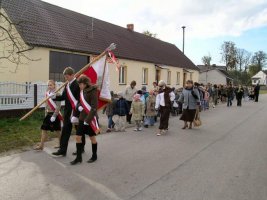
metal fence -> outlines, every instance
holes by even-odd
[[[0,82],[0,110],[5,110],[26,109],[30,109],[37,105],[38,102],[42,101],[45,97],[45,93],[47,89],[47,83],[40,82],[34,83],[26,83],[24,84],[12,82]],[[63,84],[60,82],[56,82],[57,88],[58,87]],[[42,105],[43,108],[46,105]]]

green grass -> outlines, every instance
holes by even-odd
[[[44,111],[36,111],[35,113],[28,118],[22,121],[19,121],[20,116],[14,118],[0,119],[0,153],[2,153],[10,150],[21,149],[26,146],[30,146],[40,141],[40,136],[41,132],[40,127],[42,123],[42,121],[44,117]],[[49,134],[50,137],[56,137],[55,134]]]
[[[267,94],[267,90],[260,90],[260,94]]]

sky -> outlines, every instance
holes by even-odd
[[[197,65],[202,63],[201,58],[209,54],[212,58],[211,64],[222,64],[221,59],[220,48],[224,41],[233,41],[239,49],[241,48],[253,53],[260,50],[267,52],[267,0],[163,0],[115,0],[111,1],[101,0],[44,0],[44,1],[99,19],[124,27],[128,24],[133,23],[135,31],[140,32],[148,30],[153,33],[157,33],[157,38],[175,45],[182,50],[183,39],[182,26],[186,26],[185,31],[185,55],[191,59]]]

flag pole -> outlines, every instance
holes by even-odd
[[[109,51],[116,49],[116,44],[112,43],[108,48],[99,55],[92,61],[88,64],[86,65],[80,70],[75,74],[75,78],[79,77],[82,73],[83,73],[93,64],[101,58]],[[21,121],[27,118],[28,117],[35,111],[50,98],[52,97],[47,96],[49,97],[44,98],[42,101],[26,114],[21,118],[20,119],[19,121]],[[66,81],[65,83],[58,88],[55,92],[55,93],[59,91],[64,87],[65,87],[68,82]]]

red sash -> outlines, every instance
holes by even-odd
[[[54,102],[50,97],[47,101],[48,104],[51,109],[51,111],[52,109],[54,113],[56,109],[56,107],[57,107],[55,102]],[[58,116],[60,121],[63,121],[63,117],[60,111],[59,110]],[[47,98],[49,94],[49,93],[47,90],[46,95]]]
[[[67,95],[69,100],[71,104],[72,110],[76,110],[76,106],[78,102],[73,95],[70,89],[69,84],[69,82],[66,87]]]
[[[88,113],[89,115],[91,108],[91,106],[87,103],[85,99],[84,100],[83,90],[81,90],[80,95],[80,102],[83,108],[87,115]],[[99,125],[98,125],[96,117],[94,116],[93,120],[90,123],[91,128],[93,129],[96,134],[100,132]]]

